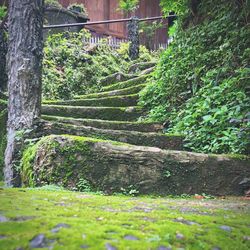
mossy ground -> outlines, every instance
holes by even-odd
[[[79,249],[83,248],[96,249],[166,249],[170,246],[174,249],[250,249],[250,215],[249,211],[250,201],[239,199],[224,199],[204,200],[139,197],[117,196],[108,196],[86,193],[72,192],[46,188],[40,189],[0,189],[0,249],[30,249],[30,242],[37,235],[44,234],[47,240],[46,245],[54,249]],[[50,232],[57,225],[64,222],[67,226],[59,229],[57,233]],[[167,248],[158,248],[163,245]],[[8,220],[3,222],[3,218]]]

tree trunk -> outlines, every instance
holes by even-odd
[[[40,116],[41,100],[41,83],[42,55],[43,41],[42,37],[43,15],[43,10],[44,0],[11,0],[9,6],[9,39],[7,59],[8,75],[8,90],[9,94],[7,136],[7,146],[5,154],[5,167],[4,172],[6,185],[11,186],[15,185],[16,171],[14,168],[16,166],[15,161],[18,152],[16,136],[18,131],[31,128],[35,120]]]

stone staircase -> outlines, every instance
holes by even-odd
[[[138,105],[139,92],[146,86],[146,81],[153,69],[154,63],[134,65],[130,74],[116,73],[101,80],[102,92],[85,95],[77,96],[73,100],[61,101],[44,101],[42,108],[42,117],[46,122],[42,130],[43,137],[36,145],[29,148],[24,152],[23,159],[32,153],[32,157],[23,164],[23,176],[33,176],[33,180],[23,177],[23,183],[41,185],[51,183],[56,183],[71,188],[76,188],[79,181],[84,180],[95,190],[101,190],[109,193],[132,189],[136,189],[141,193],[158,194],[207,193],[217,195],[242,194],[247,187],[240,184],[249,173],[249,161],[244,158],[201,154],[184,151],[182,135],[164,134],[162,124],[140,121],[140,117],[146,114],[144,109]]]
[[[102,139],[106,139],[136,145],[158,147],[164,149],[182,150],[183,146],[182,137],[177,135],[167,135],[162,133],[163,127],[161,124],[145,122],[138,122],[138,119],[145,114],[144,110],[138,105],[139,91],[146,86],[146,81],[150,74],[142,75],[134,74],[125,75],[118,73],[103,79],[102,92],[79,96],[73,100],[63,101],[48,101],[43,103],[42,109],[43,119],[56,123],[54,127],[58,133],[67,133],[70,129],[70,134],[81,136],[89,136]]]

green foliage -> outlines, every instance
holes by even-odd
[[[67,9],[72,11],[79,12],[79,13],[87,15],[87,11],[84,5],[82,4],[78,4],[74,3],[70,5],[69,5]]]
[[[85,46],[82,39],[90,37],[90,33],[84,30],[79,33],[66,33],[56,34],[48,37],[45,43],[43,67],[43,99],[67,99],[71,98],[75,95],[79,95],[91,93],[100,90],[101,87],[99,83],[100,78],[107,76],[116,72],[125,72],[131,63],[128,54],[128,44],[123,44],[119,50],[112,49],[107,43],[105,39],[97,46],[86,44]],[[139,59],[135,62],[148,61],[152,59],[152,55],[150,53],[145,47],[141,46],[140,50],[141,54]]]
[[[134,11],[138,8],[139,4],[139,0],[119,0],[119,9],[126,13],[129,13]]]
[[[163,27],[163,23],[158,21],[153,21],[155,22],[140,22],[139,25],[139,31],[140,35],[143,35],[146,39],[146,46],[147,48],[151,48],[153,47],[154,39],[153,39],[157,30]]]
[[[126,188],[121,187],[123,188],[121,188],[121,192],[123,195],[130,196],[135,196],[139,194],[139,192],[134,185],[130,185]]]
[[[160,4],[165,15],[167,15],[171,12],[173,12],[179,15],[185,13],[187,9],[187,6],[188,0],[177,0],[179,1],[173,0],[161,0],[161,2]]]
[[[45,0],[45,6],[53,6],[61,8],[62,6],[59,2],[58,0]]]
[[[167,131],[182,133],[186,136],[187,148],[201,152],[226,153],[246,153],[249,149],[248,143],[249,125],[247,114],[250,102],[247,90],[249,83],[249,60],[250,56],[249,43],[250,32],[244,12],[246,6],[237,4],[233,1],[204,1],[198,11],[196,18],[196,25],[192,25],[184,30],[183,25],[190,17],[181,18],[177,24],[177,30],[173,43],[162,55],[151,83],[141,92],[141,102],[149,111],[149,120],[164,121],[171,121]],[[235,120],[239,122],[231,122]]]
[[[81,178],[80,178],[76,185],[77,191],[84,192],[91,192],[92,190],[90,183],[85,179]]]
[[[0,6],[0,21],[3,20],[7,13],[7,7],[3,5],[4,6]]]
[[[117,49],[117,52],[120,58],[128,63],[130,60],[132,64],[138,62],[146,61],[150,61],[157,55],[152,54],[145,46],[141,45],[140,44],[139,53],[139,58],[135,61],[131,61],[131,60],[129,56],[129,43],[122,43],[119,49]]]

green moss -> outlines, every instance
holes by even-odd
[[[4,154],[6,146],[6,132],[7,114],[7,110],[2,110],[4,111],[0,112],[0,180],[4,179],[3,178],[3,174],[4,160]]]
[[[93,106],[97,107],[101,106],[108,107],[121,107],[132,106],[137,105],[138,95],[136,94],[131,94],[133,95],[117,96],[113,96],[100,98],[84,99],[73,100],[63,101],[43,101],[43,104],[52,105],[61,105],[80,106]]]
[[[7,236],[0,240],[1,249],[10,250],[20,248],[29,249],[29,244],[32,239],[39,234],[45,234],[46,238],[53,241],[53,249],[81,249],[81,246],[87,245],[91,249],[104,249],[107,243],[118,249],[156,249],[161,246],[170,247],[174,249],[182,248],[195,250],[216,248],[231,250],[239,249],[244,250],[249,249],[249,242],[247,238],[250,234],[249,224],[250,216],[249,212],[246,208],[246,202],[238,199],[214,200],[177,199],[161,198],[138,197],[133,199],[123,196],[103,196],[86,193],[67,192],[62,190],[45,188],[41,190],[35,189],[5,189],[1,191],[1,198],[0,209],[3,215],[11,220],[7,222],[1,222],[1,236]],[[57,234],[50,231],[59,223],[69,224],[70,228],[61,228]],[[127,235],[135,236],[139,240],[131,241],[123,238]],[[219,228],[223,225],[231,227],[232,231],[228,232]],[[185,220],[197,223],[193,225],[186,225]],[[184,235],[183,239],[175,238],[178,233]],[[24,219],[18,222],[18,218]]]
[[[98,98],[111,96],[118,95],[124,95],[135,94],[137,93],[145,87],[146,87],[146,84],[140,84],[138,85],[122,89],[121,90],[109,91],[97,93],[85,95],[81,95],[74,97],[77,99],[83,99]]]
[[[138,85],[145,83],[145,82],[148,77],[148,75],[144,75],[146,76],[142,76],[131,79],[123,82],[117,83],[107,86],[103,87],[102,90],[105,91],[109,91],[122,89],[127,88]]]
[[[91,107],[71,106],[49,105],[44,105],[42,108],[42,114],[46,115],[67,116],[74,116],[74,118],[83,118],[94,119],[115,120],[132,121],[138,119],[140,115],[141,115],[143,110],[139,107],[135,106],[136,107],[130,107],[130,109],[133,108],[133,112],[124,107]]]
[[[30,146],[24,150],[23,155],[21,161],[21,174],[22,182],[24,186],[34,187],[38,184],[41,185],[37,180],[36,175],[36,171],[39,171],[39,176],[41,176],[41,179],[47,179],[47,182],[42,184],[54,184],[56,183],[66,187],[70,186],[69,180],[75,178],[78,180],[82,179],[88,171],[88,166],[85,160],[79,162],[77,155],[79,155],[79,151],[87,159],[91,160],[92,155],[90,155],[90,144],[100,142],[109,142],[115,145],[126,145],[128,144],[99,139],[84,137],[68,135],[63,135],[59,136],[51,135],[42,138],[39,142],[34,145]],[[55,159],[54,157],[60,158],[60,156],[64,157],[65,155],[69,156],[63,162],[59,162],[55,161],[53,168],[48,170],[44,165],[39,166],[39,169],[34,169],[34,162],[36,158],[37,152],[42,150],[47,153],[45,157],[49,157],[49,159],[45,159],[49,162]],[[66,145],[68,146],[63,146],[58,142],[61,140],[68,140],[73,142]],[[78,172],[77,176],[72,177],[74,172],[74,168],[76,168],[80,165],[81,166]],[[75,189],[75,186],[72,186],[72,189]]]

